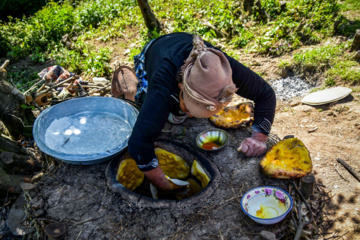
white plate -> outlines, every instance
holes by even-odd
[[[349,95],[352,91],[350,88],[342,87],[334,87],[336,88],[332,88],[316,92],[305,96],[302,100],[303,103],[311,105],[321,105],[337,101],[344,98]]]

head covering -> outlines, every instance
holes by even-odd
[[[193,48],[189,56],[182,67],[183,92],[183,96],[186,107],[193,116],[199,118],[207,118],[219,112],[227,103],[231,101],[232,96],[236,91],[237,89],[232,79],[232,70],[229,61],[221,51],[206,47],[206,46],[200,36],[194,35],[193,40]]]

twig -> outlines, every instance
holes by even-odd
[[[309,206],[305,198],[301,192],[297,187],[295,183],[296,182],[293,182],[295,189],[300,196],[302,200],[305,204],[309,211],[311,216],[309,221],[304,224],[304,228],[306,226],[313,221],[313,216],[314,218],[313,213],[311,207]]]
[[[34,106],[41,112],[43,111],[39,105],[38,107],[38,105],[34,100],[33,102]]]
[[[101,216],[99,217],[91,218],[78,222],[74,222],[74,225],[78,225],[91,221],[99,219],[104,217],[105,216]]]
[[[78,240],[83,230],[83,228],[82,228],[77,237],[76,240]]]
[[[342,179],[348,182],[350,181],[348,180],[344,177],[343,177],[335,166],[334,167],[336,171]]]
[[[79,89],[85,93],[85,95],[90,96],[88,92],[82,87],[80,83],[75,84],[79,87]]]
[[[50,90],[58,87],[65,83],[69,82],[76,78],[78,78],[78,76],[76,75],[72,76],[70,78],[63,80],[65,81],[61,81],[61,82],[56,84],[41,92],[39,92],[39,94],[44,93],[46,93],[50,91]]]
[[[337,158],[337,161],[343,165],[360,183],[360,178],[355,172],[352,168],[351,166],[350,166],[341,159],[339,158]]]
[[[303,230],[304,224],[302,221],[301,206],[301,201],[299,198],[298,203],[298,208],[299,220],[299,224],[295,235],[294,240],[298,240],[300,239],[302,230]]]
[[[349,231],[346,232],[346,233],[340,236],[335,236],[327,238],[324,238],[324,240],[326,240],[336,238],[344,238],[342,237],[349,233]]]
[[[26,91],[23,93],[25,95],[36,87],[37,85],[42,84],[46,81],[44,80],[40,80],[37,82],[31,87]]]
[[[8,65],[10,62],[10,60],[6,60],[0,68],[1,69],[5,69]]]

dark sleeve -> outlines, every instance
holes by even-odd
[[[255,112],[254,121],[252,127],[253,131],[260,132],[269,135],[273,121],[274,120],[276,103],[276,96],[274,91],[268,83],[263,79],[251,70],[231,57],[227,56],[231,65],[233,73],[233,80],[238,89],[237,94],[243,97],[254,101],[255,105]]]
[[[166,97],[166,92],[156,88],[148,92],[144,103],[140,111],[128,143],[128,151],[130,155],[136,162],[140,170],[145,171],[151,170],[158,166],[158,160],[154,152],[154,143],[166,122],[171,108],[171,100]]]

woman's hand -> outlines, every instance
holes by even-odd
[[[159,166],[154,169],[149,171],[145,171],[144,173],[145,175],[156,188],[161,192],[180,191],[180,192],[185,190],[189,188],[189,186],[181,186],[171,182],[169,180],[165,175],[160,167],[161,166]]]
[[[266,151],[267,148],[266,143],[268,136],[262,133],[257,132],[253,132],[252,136],[250,138],[246,138],[241,144],[237,151],[239,151],[243,152],[246,156],[250,157],[251,156],[257,157],[263,155]]]
[[[152,184],[161,191],[171,191],[173,187],[165,176],[165,175],[160,166],[157,166],[156,168],[149,171],[144,171],[145,176],[149,179]]]

